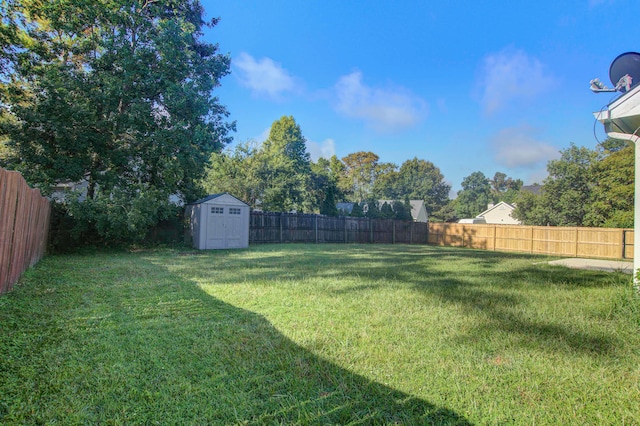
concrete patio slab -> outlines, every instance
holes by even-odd
[[[621,272],[631,274],[633,273],[633,262],[609,260],[576,258],[569,258],[547,262],[552,265],[558,265],[576,269],[599,270],[614,272]]]

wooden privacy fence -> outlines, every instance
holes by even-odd
[[[249,243],[276,243],[295,242],[318,243],[389,243],[426,244],[428,240],[428,227],[427,223],[392,220],[349,217],[335,217],[311,214],[297,214],[258,212],[251,212],[250,218]]]
[[[430,244],[502,251],[519,252],[574,257],[589,257],[615,259],[634,259],[633,229],[593,228],[571,227],[546,227],[515,225],[495,225],[435,223],[429,223],[428,239]]]
[[[36,264],[44,255],[46,246],[50,217],[50,204],[48,200],[40,195],[39,190],[30,188],[20,174],[0,168],[0,294],[10,290],[27,268]]]

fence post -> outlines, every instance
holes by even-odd
[[[347,219],[345,215],[343,218],[344,237],[344,242],[346,245],[347,241]]]
[[[368,220],[370,235],[370,243],[373,244],[374,242],[373,224],[372,220],[369,216]]]
[[[533,253],[533,249],[534,239],[533,240],[534,229],[532,225],[530,228],[531,233],[530,231],[531,238],[530,236],[530,253]]]
[[[283,213],[280,213],[279,216],[279,238],[281,244],[283,241]]]
[[[496,251],[496,243],[497,239],[496,237],[497,229],[497,225],[494,225],[493,228],[493,251]]]
[[[580,228],[576,227],[575,234],[575,256],[573,257],[578,257],[579,249],[578,251],[579,239],[579,229]]]
[[[318,215],[316,215],[314,216],[315,220],[315,241],[317,245],[319,241],[318,236]]]
[[[394,219],[392,222],[392,244],[395,244],[396,230],[396,222]]]

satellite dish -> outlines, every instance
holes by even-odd
[[[622,54],[615,58],[610,67],[609,73],[611,82],[614,86],[618,86],[620,91],[625,92],[639,84],[640,84],[640,54],[635,52],[628,52]],[[631,80],[628,85],[621,84],[626,76],[630,76]]]

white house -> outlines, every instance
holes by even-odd
[[[185,214],[190,220],[190,229],[194,247],[198,249],[212,249],[245,248],[249,246],[249,231],[250,209],[249,205],[227,193],[211,195],[187,205]]]
[[[494,205],[489,204],[488,209],[476,216],[478,218],[483,218],[487,224],[520,224],[522,222],[512,217],[513,210],[514,211],[516,207],[503,201],[502,201]]]

